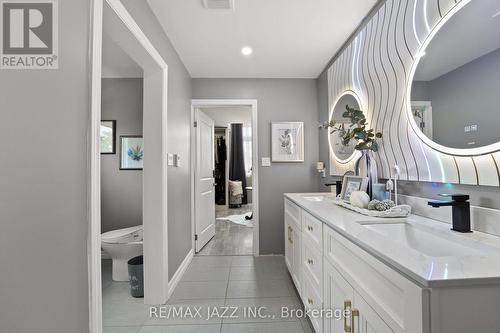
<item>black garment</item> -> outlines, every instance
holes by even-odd
[[[230,154],[229,175],[229,179],[235,181],[241,181],[243,189],[242,204],[247,204],[246,183],[246,175],[244,161],[243,138],[243,124],[231,124],[231,150]]]
[[[215,172],[214,174],[216,186],[215,187],[215,200],[216,204],[223,205],[226,203],[225,193],[226,194],[225,188],[226,174],[226,169],[227,151],[225,139],[222,137],[218,137],[216,140],[216,151],[215,168]]]

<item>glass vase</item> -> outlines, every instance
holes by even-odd
[[[355,172],[357,176],[367,177],[368,181],[367,192],[371,200],[373,193],[373,184],[378,183],[378,171],[376,162],[372,150],[361,150],[362,154],[355,164]]]

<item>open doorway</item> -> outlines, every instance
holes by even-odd
[[[128,290],[129,278],[127,260],[143,255],[143,182],[142,177],[144,156],[143,133],[143,69],[103,30],[102,52],[101,115],[101,226],[103,308],[105,312],[112,299],[121,298],[125,302],[132,297]],[[110,317],[105,315],[103,319],[104,326],[121,323],[110,322]],[[140,294],[142,290],[137,290],[136,296]]]
[[[91,124],[89,134],[89,167],[90,171],[89,184],[89,262],[89,282],[90,331],[98,333],[103,331],[103,313],[110,318],[115,318],[119,322],[105,322],[106,326],[123,325],[130,316],[120,313],[125,309],[110,303],[108,307],[116,312],[103,311],[103,278],[101,269],[103,249],[111,259],[116,258],[119,265],[111,264],[111,280],[123,280],[127,258],[121,255],[119,247],[123,248],[129,245],[132,249],[131,257],[142,252],[144,256],[144,299],[119,303],[136,305],[153,304],[164,304],[167,300],[169,291],[168,270],[167,177],[166,148],[168,67],[166,63],[119,0],[93,0],[92,33],[92,59]],[[124,235],[111,234],[108,250],[104,249],[102,232],[115,231],[106,229],[128,229],[116,212],[111,214],[119,225],[102,225],[110,215],[102,210],[109,209],[108,195],[101,195],[102,187],[109,179],[102,180],[108,170],[101,168],[101,130],[104,126],[103,134],[108,134],[105,144],[107,151],[117,158],[108,160],[117,173],[128,172],[128,179],[135,175],[136,189],[124,194],[135,195],[137,207],[143,206],[134,211],[136,218],[126,223],[133,224],[134,231]],[[143,73],[141,82],[135,82],[122,93],[132,93],[143,100],[137,102],[135,113],[137,118],[134,124],[126,126],[124,120],[113,119],[117,115],[102,113],[104,88],[116,89],[116,84],[103,84],[102,75],[109,63],[109,59],[103,59],[103,45],[106,57],[119,57],[112,60],[116,71],[124,64],[136,63],[135,70]],[[111,97],[119,98],[119,94],[116,90]],[[120,192],[119,186],[111,191]],[[139,196],[142,189],[142,200]],[[139,237],[143,239],[141,246]]]
[[[257,106],[256,101],[224,100],[206,100],[204,101],[193,101],[193,112],[194,128],[192,138],[192,146],[193,214],[193,247],[198,255],[258,255],[258,200],[257,139]]]

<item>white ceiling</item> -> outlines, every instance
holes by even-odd
[[[143,71],[141,67],[128,56],[122,48],[105,33],[103,33],[102,56],[102,78],[143,78]]]
[[[235,0],[235,10],[204,9],[202,0],[147,0],[191,75],[196,78],[205,77],[228,78],[238,77],[281,78],[317,78],[330,59],[343,44],[374,5],[377,0]],[[249,57],[244,57],[241,53],[242,46],[251,46],[254,53]]]
[[[439,77],[457,68],[499,48],[500,48],[500,16],[492,17],[495,13],[500,12],[500,0],[483,0],[479,1],[472,1],[463,8],[448,21],[441,29],[430,43],[426,50],[426,54],[421,60],[414,77],[414,80],[421,81],[428,81]]]

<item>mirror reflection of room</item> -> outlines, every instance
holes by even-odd
[[[340,160],[348,160],[354,153],[356,144],[354,139],[344,143],[343,137],[344,138],[346,131],[352,130],[351,125],[351,120],[342,116],[347,111],[346,107],[352,108],[360,111],[360,106],[356,97],[352,93],[347,93],[339,98],[332,111],[330,119],[335,121],[338,125],[339,130],[333,131],[330,128],[330,145],[334,151],[335,157]]]
[[[500,123],[498,98],[500,83],[500,21],[491,15],[498,10],[498,1],[492,0],[470,2],[456,14],[439,30],[421,56],[412,84],[411,97],[411,110],[416,126],[426,137],[443,146],[455,148],[476,148],[496,143],[500,139],[498,130]]]

